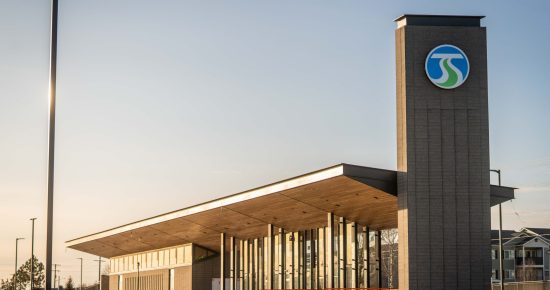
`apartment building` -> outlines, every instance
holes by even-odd
[[[510,230],[506,230],[502,232],[503,238],[503,247],[504,253],[503,257],[504,267],[504,282],[531,281],[550,280],[550,229],[540,228],[523,228],[518,232]],[[500,282],[499,263],[498,231],[492,230],[491,235],[492,239],[491,243],[492,271],[492,282]]]

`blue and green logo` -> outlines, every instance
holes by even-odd
[[[470,69],[469,61],[466,55],[462,50],[455,46],[447,44],[443,44],[432,49],[428,55],[425,62],[425,70],[428,77],[433,84],[443,89],[452,89],[456,88],[464,83],[468,76]]]

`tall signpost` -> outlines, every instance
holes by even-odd
[[[490,289],[491,266],[490,253],[490,203],[489,140],[486,29],[480,25],[482,16],[404,15],[396,20],[398,26],[396,30],[398,158],[398,215],[399,241],[399,288],[404,290],[415,289]]]
[[[51,44],[50,49],[50,61],[49,84],[49,129],[48,152],[48,171],[47,190],[48,194],[47,201],[47,220],[46,263],[46,290],[51,290],[52,258],[53,228],[53,209],[54,187],[54,169],[55,137],[55,119],[56,97],[56,75],[57,53],[57,37],[58,15],[58,0],[51,0],[51,36],[50,40]]]

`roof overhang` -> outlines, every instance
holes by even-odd
[[[326,225],[328,212],[377,230],[397,227],[397,171],[342,164],[324,169],[218,199],[197,205],[68,241],[65,245],[70,248],[106,258],[189,243],[193,243],[212,250],[219,251],[219,236],[222,232],[240,239],[260,238],[267,235],[267,223],[291,231],[296,231],[321,227]],[[491,206],[514,198],[514,188],[491,186]]]
[[[219,250],[219,236],[221,232],[242,239],[259,238],[267,235],[267,223],[291,231],[295,231],[320,227],[326,225],[328,212],[362,224],[368,225],[373,229],[397,228],[397,175],[395,171],[344,164],[335,166],[215,200],[79,238],[66,242],[66,247],[104,257],[112,257],[187,243],[194,243],[213,250]]]
[[[490,191],[491,193],[490,204],[491,202],[491,207],[510,200],[515,199],[514,192],[516,188],[508,187],[503,186],[491,185]]]

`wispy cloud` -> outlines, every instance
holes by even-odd
[[[550,186],[529,186],[525,187],[520,187],[518,190],[519,193],[533,193],[546,192],[550,193]]]

